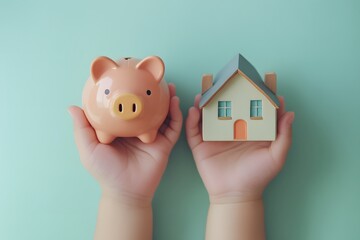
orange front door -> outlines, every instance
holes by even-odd
[[[247,138],[247,124],[245,120],[236,120],[234,124],[234,139],[237,140],[246,140]]]

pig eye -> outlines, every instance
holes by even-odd
[[[110,90],[108,89],[107,90],[106,88],[105,93],[107,96],[110,92]]]
[[[146,92],[148,96],[149,95],[150,97],[151,93],[151,90],[147,90]]]

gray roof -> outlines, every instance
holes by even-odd
[[[219,71],[216,75],[213,82],[213,86],[203,94],[200,101],[199,106],[201,108],[207,104],[211,99],[228,80],[239,70],[248,78],[261,89],[264,94],[268,96],[277,107],[279,107],[280,103],[277,97],[265,84],[261,77],[257,71],[250,62],[245,59],[241,54],[237,54],[234,58]]]

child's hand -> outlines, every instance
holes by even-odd
[[[186,123],[186,129],[187,139],[192,152],[199,172],[210,196],[210,201],[220,203],[250,201],[261,199],[263,191],[270,181],[278,174],[285,162],[287,153],[290,147],[292,139],[291,126],[294,119],[294,112],[285,112],[284,99],[281,97],[279,98],[281,105],[278,111],[278,134],[275,142],[205,142],[202,140],[201,115],[199,107],[200,95],[195,98],[194,107],[190,107]]]
[[[168,117],[160,129],[155,142],[148,144],[143,143],[137,138],[118,138],[112,143],[108,145],[99,143],[94,131],[87,119],[82,109],[74,106],[68,109],[73,118],[75,139],[79,152],[81,161],[84,166],[97,180],[100,184],[104,195],[108,194],[132,202],[137,201],[141,201],[151,202],[152,198],[166,167],[170,152],[178,139],[182,126],[182,114],[179,107],[179,99],[176,95],[175,86],[169,83],[170,97],[170,108]]]

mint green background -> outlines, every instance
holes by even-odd
[[[155,54],[161,56],[166,64],[166,80],[176,83],[184,115],[192,102],[194,95],[200,91],[200,77],[204,73],[217,71],[239,51],[253,63],[261,74],[273,70],[278,73],[278,92],[286,98],[287,108],[296,112],[293,145],[283,172],[270,184],[265,194],[267,239],[278,240],[360,239],[360,158],[358,153],[360,146],[359,110],[360,74],[360,0],[318,0],[192,1],[188,0],[124,1],[1,1],[0,6],[0,188],[0,239],[8,240],[17,239],[91,239],[95,228],[99,191],[97,184],[81,166],[73,140],[71,120],[66,110],[70,104],[81,105],[82,88],[89,73],[89,65],[96,56],[105,55],[115,58],[126,56],[144,57]],[[170,162],[154,200],[154,240],[203,240],[208,204],[207,194],[194,165],[183,133],[171,156]]]

